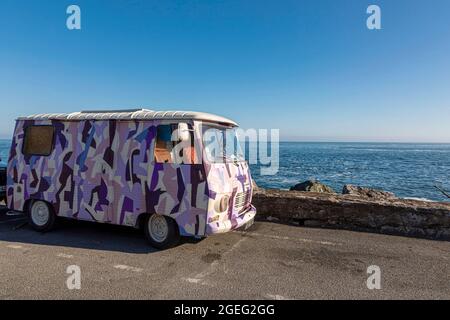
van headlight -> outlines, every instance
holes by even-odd
[[[223,196],[215,202],[215,211],[220,213],[224,212],[228,210],[229,202],[230,197],[226,195],[224,196]]]

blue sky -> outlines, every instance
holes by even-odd
[[[10,137],[16,116],[45,112],[68,112],[91,109],[141,107],[204,111],[220,114],[236,120],[245,128],[279,128],[282,140],[333,141],[383,141],[450,142],[450,0],[418,1],[338,0],[247,1],[243,0],[199,1],[127,0],[108,1],[0,0],[0,138]],[[369,4],[378,4],[382,11],[382,30],[372,32],[366,28],[366,10]],[[82,31],[69,31],[66,27],[66,8],[71,4],[80,5],[82,12]]]

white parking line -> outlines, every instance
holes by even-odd
[[[202,280],[201,279],[191,278],[187,278],[185,279],[187,282],[194,283],[198,283]]]
[[[23,249],[24,247],[20,245],[7,245],[8,248],[15,249]]]
[[[266,294],[265,297],[272,300],[292,300],[283,296],[279,295]]]
[[[328,241],[319,241],[310,239],[300,238],[295,238],[284,236],[277,236],[246,231],[234,231],[234,233],[246,234],[255,236],[260,237],[272,239],[281,240],[296,241],[306,243],[312,243],[331,246],[338,246],[342,245],[341,243],[337,243]]]
[[[219,266],[219,260],[214,260],[209,266],[209,267],[202,272],[196,275],[195,277],[191,278],[183,278],[183,280],[188,281],[186,282],[204,285],[204,278],[205,278],[215,272],[216,272]],[[222,259],[227,255],[231,253],[240,246],[242,242],[246,240],[246,238],[242,238],[231,247],[227,252],[222,255]]]
[[[130,266],[124,265],[115,265],[114,268],[116,269],[128,271],[137,272],[142,272],[143,270],[142,268],[138,268]]]
[[[62,253],[57,254],[58,257],[70,259],[73,258],[73,255],[66,254]]]

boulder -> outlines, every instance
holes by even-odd
[[[332,188],[323,184],[318,181],[309,180],[304,182],[303,182],[296,185],[290,188],[290,191],[313,192],[320,193],[336,193]]]
[[[394,193],[388,192],[386,191],[369,188],[351,185],[344,185],[342,193],[344,194],[353,195],[368,198],[377,200],[377,199],[381,200],[386,199],[395,199],[396,197]]]

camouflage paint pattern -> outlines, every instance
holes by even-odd
[[[246,162],[238,162],[234,163],[228,163],[206,164],[209,193],[208,218],[210,219],[218,214],[220,218],[216,222],[208,222],[206,234],[221,233],[235,229],[243,225],[253,219],[256,213],[256,209],[251,205],[252,197],[252,185],[249,167]],[[214,204],[223,196],[229,196],[228,209],[222,213],[216,212]],[[237,198],[241,199],[238,205]]]
[[[31,200],[44,200],[52,205],[57,215],[69,218],[121,225],[137,226],[139,215],[157,213],[172,217],[178,224],[181,235],[198,236],[227,231],[237,228],[252,219],[257,211],[251,206],[251,177],[246,163],[232,164],[209,164],[205,162],[192,165],[155,163],[153,151],[155,142],[157,125],[162,121],[93,121],[19,120],[16,125],[8,163],[7,199],[9,208],[13,210],[25,211]],[[52,125],[54,129],[53,150],[49,156],[27,156],[22,153],[26,127],[34,125]],[[229,209],[223,213],[215,213],[214,204],[224,193],[230,196]],[[246,194],[245,200],[242,206],[236,207],[233,202],[237,194]],[[209,217],[221,216],[208,223]],[[201,143],[201,139],[196,135],[196,143]]]

